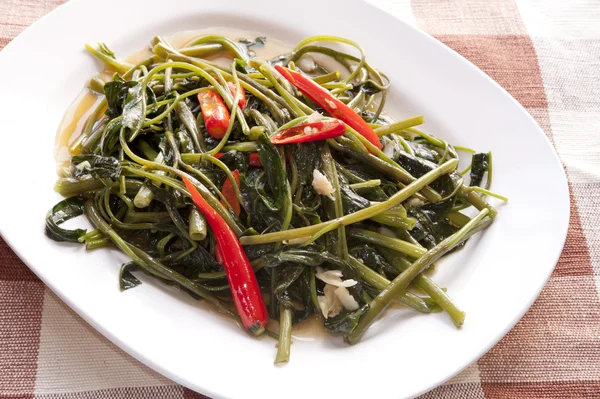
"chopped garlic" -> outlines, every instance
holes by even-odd
[[[342,272],[339,270],[325,270],[317,266],[317,272],[315,277],[327,284],[332,285],[338,287],[351,287],[357,284],[355,280],[350,279],[346,280],[342,280]]]
[[[347,288],[356,285],[357,281],[350,279],[346,280],[342,280],[342,272],[339,270],[325,270],[321,267],[317,267],[315,277],[326,283],[323,296],[318,296],[318,300],[319,306],[325,318],[337,316],[343,307],[349,310],[356,310],[359,306],[357,302],[349,292]]]
[[[303,56],[298,60],[296,65],[301,69],[306,72],[312,72],[316,70],[316,64],[313,58],[309,56]]]
[[[308,134],[307,135],[311,133],[311,127],[307,126],[303,129],[304,134]]]
[[[313,178],[312,185],[316,192],[320,195],[324,195],[328,196],[332,200],[334,200],[333,194],[335,190],[330,182],[325,175],[324,175],[318,170],[314,168],[313,174]]]
[[[326,285],[324,289],[324,296],[318,296],[317,299],[322,313],[325,318],[338,316],[343,308],[342,304],[339,299],[335,294],[336,287],[331,285]]]
[[[84,161],[74,167],[80,171],[82,171],[91,169],[91,164],[88,162],[90,161]]]
[[[392,141],[390,141],[388,140],[385,145],[383,149],[384,154],[390,158],[393,158],[395,151],[395,143]]]
[[[307,119],[306,118],[306,123],[312,123],[317,122],[322,120],[323,116],[319,112],[315,111],[310,115],[309,115]]]
[[[406,202],[408,205],[416,207],[422,206],[426,203],[420,199],[415,197],[410,197]]]
[[[327,99],[325,99],[325,101],[332,109],[336,109],[337,107],[334,101]]]
[[[359,304],[355,299],[350,293],[347,288],[343,287],[339,287],[334,291],[335,295],[344,307],[348,310],[355,310],[359,308]]]

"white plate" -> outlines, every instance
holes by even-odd
[[[341,0],[288,2],[265,0],[261,4],[238,0],[224,2],[183,0],[167,4],[162,0],[74,0],[61,7],[26,30],[0,53],[2,129],[2,194],[0,198],[0,226],[3,237],[36,274],[71,307],[108,338],[142,362],[179,383],[213,397],[239,398],[374,397],[409,397],[424,392],[456,374],[500,340],[532,304],[555,266],[565,239],[569,217],[569,195],[563,169],[549,141],[528,113],[507,93],[473,65],[426,34],[363,2]],[[63,113],[98,66],[82,49],[85,42],[105,41],[123,56],[145,45],[153,36],[223,25],[260,32],[291,44],[313,34],[334,34],[354,39],[364,46],[371,62],[388,74],[394,84],[387,108],[395,117],[425,114],[427,131],[451,142],[494,153],[494,190],[511,198],[489,230],[442,264],[435,278],[467,312],[466,326],[460,331],[453,328],[446,314],[416,315],[408,311],[393,312],[376,325],[359,345],[348,347],[337,338],[293,345],[291,362],[283,367],[274,367],[274,340],[253,340],[236,327],[202,309],[186,295],[152,282],[122,294],[117,287],[118,262],[110,251],[85,252],[80,246],[61,245],[44,238],[43,223],[46,211],[60,198],[51,189],[56,178],[53,155],[54,136]]]

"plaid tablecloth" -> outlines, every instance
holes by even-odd
[[[600,207],[600,41],[600,0],[471,0],[467,1],[449,0],[369,0],[374,4],[425,30],[469,59],[509,91],[536,119],[553,142],[565,166],[569,179],[571,198],[571,221],[565,248],[553,275],[533,307],[504,339],[478,361],[452,380],[426,394],[424,398],[600,398]],[[155,373],[123,352],[96,332],[47,289],[0,239],[0,398],[204,398]],[[0,48],[40,17],[61,4],[64,0],[0,0]]]

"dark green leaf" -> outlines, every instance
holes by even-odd
[[[485,173],[489,168],[489,155],[486,153],[475,153],[472,158],[472,163],[470,175],[470,186],[481,186],[482,181]]]
[[[72,163],[72,172],[74,177],[78,177],[90,175],[96,178],[110,178],[114,180],[118,179],[121,173],[121,165],[120,161],[113,157],[106,157],[106,156],[87,154],[89,155],[79,155],[72,157],[71,161]]]
[[[436,150],[436,148],[429,144],[419,143],[413,141],[409,141],[409,145],[414,152],[416,156],[430,162],[435,163],[439,162],[440,154]]]
[[[274,287],[273,294],[278,298],[282,297],[282,296],[299,277],[301,276],[305,269],[305,266],[288,265],[278,269],[277,280]]]
[[[140,128],[144,120],[143,109],[143,105],[142,84],[135,82],[135,84],[129,87],[123,105],[123,120],[122,125],[127,128],[134,130]]]
[[[343,310],[338,316],[325,319],[325,327],[332,332],[346,335],[350,334],[357,326],[361,316],[369,309],[369,305],[365,304],[360,308],[358,310],[354,311]]]
[[[321,169],[321,157],[315,155],[321,153],[322,142],[311,142],[309,143],[304,143],[295,145],[293,151],[293,156],[297,166],[299,183],[304,186],[310,186],[312,183],[314,169]]]
[[[46,225],[45,232],[47,236],[53,240],[79,243],[78,238],[86,234],[86,230],[82,229],[67,230],[59,227],[59,225],[75,217],[82,215],[84,212],[84,198],[79,196],[65,199],[54,206],[48,213],[46,217]]]
[[[134,262],[130,262],[122,265],[119,272],[119,285],[121,292],[135,287],[141,284],[141,281],[134,276],[132,272],[138,269],[138,267]]]
[[[112,118],[114,118],[121,115],[123,111],[123,104],[127,96],[129,88],[140,84],[132,81],[126,82],[116,73],[112,81],[108,82],[104,85],[104,91],[107,102],[107,108],[106,115]]]
[[[363,209],[370,207],[370,201],[359,195],[352,189],[346,185],[340,185],[341,196],[342,202],[345,215],[356,212]]]
[[[381,255],[371,246],[366,244],[362,244],[352,248],[351,247],[350,254],[361,261],[370,268],[380,273],[390,274],[397,275],[397,270],[387,262],[385,258]]]
[[[277,149],[270,141],[266,133],[259,136],[257,143],[258,145],[258,152],[260,160],[263,166],[269,188],[273,195],[274,199],[274,205],[277,210],[280,210],[283,206],[286,196],[290,193],[289,184],[282,159]]]
[[[224,163],[231,170],[237,170],[241,173],[245,173],[248,168],[248,161],[249,163],[248,155],[238,151],[233,150],[225,153],[218,159]]]
[[[454,198],[449,199],[435,204],[430,204],[420,207],[415,207],[407,206],[408,215],[416,219],[417,223],[410,233],[414,238],[427,248],[431,248],[458,230],[445,221],[446,215],[452,208],[454,204]]]
[[[257,231],[261,232],[273,225],[281,225],[281,219],[276,208],[271,203],[272,201],[267,197],[262,185],[261,175],[263,175],[263,170],[255,168],[251,168],[247,173],[240,176],[240,182],[242,201],[242,205],[247,212],[249,221],[248,225],[253,226]]]
[[[430,171],[436,168],[437,164],[415,156],[409,154],[403,151],[398,151],[394,160],[414,177],[419,178]]]

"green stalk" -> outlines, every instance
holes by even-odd
[[[375,133],[380,137],[389,134],[398,132],[414,126],[420,125],[424,123],[424,118],[422,114],[418,116],[412,117],[404,120],[395,122],[388,125],[383,126],[379,128],[375,129]]]
[[[196,207],[193,207],[189,214],[188,223],[189,221],[189,235],[192,240],[196,241],[200,241],[205,239],[207,235],[207,225],[204,216],[200,213]]]
[[[194,281],[190,280],[173,270],[163,265],[136,247],[131,245],[121,238],[100,215],[97,209],[90,199],[84,205],[86,215],[92,224],[110,238],[114,244],[130,257],[137,265],[155,275],[176,282],[215,305],[220,312],[227,315],[236,318],[240,318],[224,306],[221,301],[214,297],[204,288]]]
[[[108,66],[116,71],[121,75],[122,75],[129,71],[132,67],[132,65],[125,62],[119,61],[112,57],[111,57],[104,53],[97,50],[90,45],[85,43],[85,48],[93,55],[103,62]],[[99,47],[104,45],[102,43],[98,43]]]
[[[415,226],[417,221],[413,218],[405,217],[394,216],[385,214],[381,214],[369,219],[375,222],[382,224],[386,226],[404,229],[408,230],[412,230]]]
[[[442,309],[448,313],[456,327],[461,328],[464,322],[465,317],[465,313],[457,307],[447,293],[443,290],[430,278],[421,272],[414,280],[414,286],[422,290],[434,300]],[[385,259],[401,273],[409,267],[413,264],[406,258],[394,251],[383,247],[378,247],[377,250]]]
[[[282,304],[280,307],[280,324],[279,334],[277,354],[275,360],[275,364],[287,363],[289,360],[290,354],[292,327],[292,319],[293,313],[291,309]]]
[[[423,271],[439,258],[470,237],[490,225],[493,220],[487,216],[489,211],[484,209],[466,225],[461,229],[438,244],[416,261],[402,273],[397,276],[386,289],[379,294],[370,304],[369,310],[362,316],[356,328],[346,337],[346,341],[351,344],[355,344],[377,318],[381,312],[383,312],[393,298],[405,291],[411,282]]]
[[[88,192],[97,190],[105,186],[99,179],[92,178],[88,178],[80,179],[69,177],[65,178],[61,178],[55,183],[54,188],[55,191],[64,197],[69,197],[79,195]]]
[[[323,169],[327,178],[332,184],[334,191],[333,193],[334,199],[330,205],[333,208],[335,219],[339,219],[344,215],[339,180],[333,158],[329,149],[329,146],[325,143],[321,152],[321,156],[323,163]],[[337,227],[338,239],[332,252],[337,256],[345,260],[349,259],[345,227],[341,224]]]
[[[339,80],[341,76],[339,72],[340,71],[336,71],[315,77],[312,79],[317,83],[322,84],[337,80]]]
[[[334,140],[329,139],[328,142],[335,149],[355,159],[374,168],[395,180],[407,184],[415,181],[415,178],[402,168],[397,167],[393,163],[387,162],[383,159],[370,153],[364,153],[356,151],[346,146],[341,145]],[[441,196],[433,190],[425,186],[422,190],[423,195],[429,200],[433,202],[436,202],[440,200]],[[367,143],[376,149],[370,142]],[[365,142],[363,143],[371,150]]]
[[[390,283],[390,282],[387,278],[376,272],[352,256],[350,256],[348,261],[350,265],[363,281],[380,291],[386,290]],[[431,309],[424,300],[409,292],[405,292],[395,297],[394,299],[415,310],[422,313],[431,313]]]
[[[270,233],[261,235],[240,237],[240,242],[244,245],[253,245],[270,243],[293,239],[293,238],[310,236],[328,225],[339,223],[345,226],[368,219],[388,210],[400,204],[415,194],[427,185],[441,176],[455,170],[458,163],[457,159],[453,159],[432,170],[408,185],[385,201],[378,204],[331,221],[325,222],[310,226],[290,230],[283,232]]]
[[[371,243],[377,245],[397,251],[414,258],[418,258],[427,252],[427,249],[421,247],[399,239],[386,236],[382,234],[363,229],[353,228],[348,230],[349,237],[365,242]]]
[[[375,179],[373,180],[369,180],[364,182],[351,184],[348,186],[353,189],[353,190],[363,188],[377,187],[381,185],[381,180],[379,179]]]
[[[474,191],[470,190],[467,186],[462,186],[461,193],[464,199],[480,211],[484,209],[488,209],[490,217],[494,218],[497,214],[497,210],[482,198]]]

